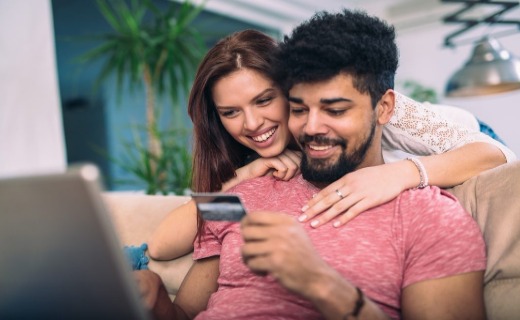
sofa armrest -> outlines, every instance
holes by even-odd
[[[160,223],[170,211],[188,201],[191,198],[184,196],[161,196],[147,195],[135,193],[114,193],[106,192],[103,197],[111,215],[112,220],[118,236],[122,245],[139,245],[147,242]],[[151,270],[159,274],[163,281],[172,299],[173,299],[179,288],[186,274],[193,263],[191,253],[182,257],[173,260],[165,261],[159,261],[151,259],[148,265]]]

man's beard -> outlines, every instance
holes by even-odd
[[[304,153],[301,163],[300,169],[304,179],[311,182],[328,183],[332,183],[345,175],[355,170],[362,163],[365,158],[366,153],[373,141],[376,124],[373,122],[368,136],[363,143],[350,154],[347,154],[346,150],[348,145],[348,141],[341,139],[329,139],[322,136],[312,136],[304,135],[299,138],[299,143],[303,146],[311,142],[315,142],[319,144],[323,144],[340,145],[342,150],[341,154],[334,164],[330,159],[314,159],[310,158]]]

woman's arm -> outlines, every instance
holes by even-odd
[[[160,224],[158,228],[154,232],[148,242],[148,253],[150,257],[156,260],[169,260],[177,258],[186,254],[193,250],[193,244],[197,231],[197,209],[194,201],[191,200],[170,212]]]
[[[394,116],[383,132],[383,144],[386,149],[397,149],[418,155],[427,155],[420,158],[429,179],[429,184],[441,187],[448,187],[459,184],[480,173],[517,158],[513,152],[499,142],[469,127],[446,118],[435,109],[396,93],[396,102]],[[315,228],[333,219],[333,225],[338,227],[344,224],[362,212],[392,199],[402,191],[419,185],[420,179],[418,168],[411,161],[403,160],[369,168],[364,168],[348,174],[319,192],[302,210],[300,221],[309,221]]]
[[[193,250],[193,244],[197,231],[197,210],[194,201],[191,200],[168,214],[148,241],[148,253],[150,257],[156,260],[170,260],[186,254]],[[281,180],[288,180],[299,172],[299,165],[301,153],[290,150],[286,150],[277,157],[267,158],[260,158],[243,167],[236,170],[237,176],[226,183],[223,187],[222,191],[228,190],[242,181],[267,174],[271,174]]]
[[[425,156],[444,153],[474,142],[481,142],[493,145],[501,151],[507,162],[516,160],[515,154],[508,148],[498,141],[481,132],[476,118],[470,113],[454,107],[435,105],[427,103],[420,103],[395,91],[395,103],[394,114],[383,130],[383,148],[389,150],[400,150],[414,155]]]

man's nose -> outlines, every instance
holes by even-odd
[[[304,130],[305,134],[313,136],[316,135],[325,134],[327,130],[326,129],[326,125],[323,121],[323,119],[318,111],[309,111],[306,124],[305,123]]]

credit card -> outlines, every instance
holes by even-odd
[[[246,213],[245,209],[239,197],[235,195],[222,193],[194,193],[190,194],[196,203],[197,208],[204,220],[215,221],[240,221]]]

